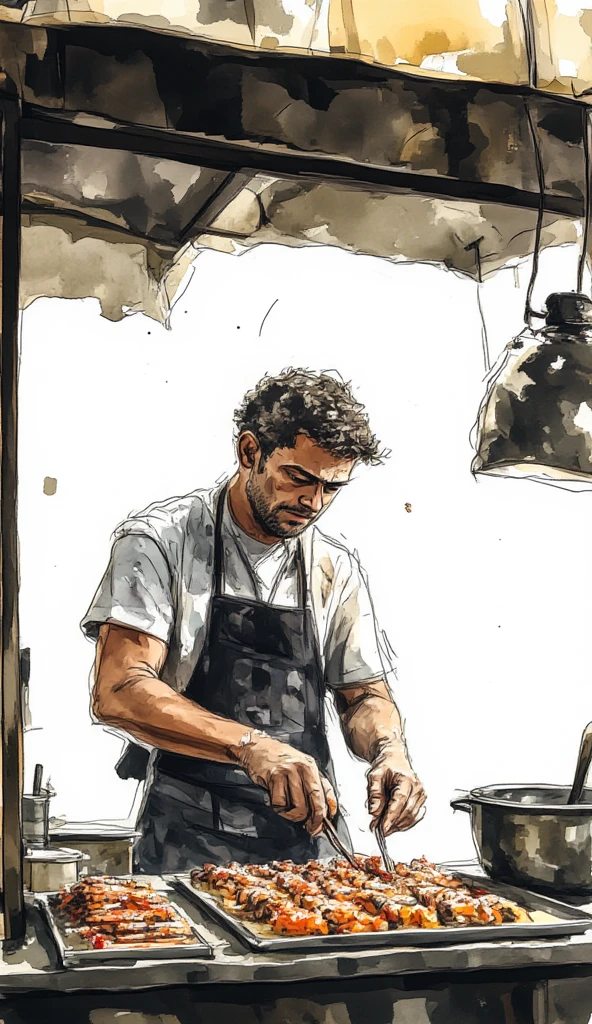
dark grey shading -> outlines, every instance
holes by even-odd
[[[108,226],[163,244],[176,245],[181,241],[184,230],[228,176],[224,172],[201,168],[139,154],[71,146],[56,147],[40,142],[28,142],[23,145],[22,185],[28,211],[46,209],[83,212],[89,219],[94,218]]]
[[[268,860],[292,859],[298,862],[331,856],[333,851],[325,838],[311,839],[302,825],[290,825],[262,801],[254,805],[237,782],[238,775],[246,785],[248,780],[244,773],[233,772],[234,778],[225,791],[220,785],[220,773],[216,773],[216,779],[202,786],[158,773],[152,781],[138,826],[143,834],[135,849],[134,870],[140,873],[176,874],[205,863],[257,863]],[[343,839],[350,841],[346,831]]]
[[[200,0],[199,9],[199,20],[201,24],[210,25],[219,22],[228,21],[240,25],[248,25],[245,0]]]
[[[592,303],[587,296],[574,293],[558,293],[550,296],[547,302],[547,326],[539,332],[521,334],[510,347],[505,360],[491,386],[480,415],[480,435],[473,467],[474,472],[503,472],[519,466],[523,472],[549,469],[557,477],[587,478],[592,476]]]
[[[452,807],[470,812],[474,842],[482,865],[491,877],[515,885],[561,897],[562,894],[592,894],[592,790],[584,790],[582,804],[568,805],[569,787],[547,786],[492,787],[476,790],[452,801]]]
[[[2,1014],[3,1024],[83,1024],[119,1024],[130,1013],[135,1024],[154,1024],[166,1020],[168,1024],[477,1024],[589,1024],[585,1013],[592,1012],[592,984],[589,973],[585,977],[569,978],[551,982],[553,1015],[542,1015],[546,997],[546,983],[535,976],[522,976],[516,972],[504,979],[494,974],[473,973],[468,979],[452,974],[445,980],[443,976],[374,979],[369,983],[343,979],[340,984],[327,985],[315,980],[297,986],[265,985],[168,988],[138,992],[72,994],[63,998],[26,995],[3,1002]]]

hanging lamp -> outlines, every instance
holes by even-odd
[[[547,297],[545,314],[537,313],[532,309],[531,300],[537,273],[544,204],[545,184],[536,131],[528,107],[527,114],[533,135],[541,196],[535,241],[532,273],[527,294],[525,313],[526,328],[508,345],[500,367],[495,371],[479,414],[476,454],[472,467],[473,472],[500,476],[525,477],[580,490],[592,485],[592,300],[582,292],[590,215],[590,190],[589,123],[587,112],[583,111],[583,128],[586,180],[585,222],[578,271],[578,289],[573,292],[555,292]],[[533,318],[544,319],[544,326],[534,329]]]

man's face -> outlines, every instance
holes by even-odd
[[[247,480],[246,491],[253,515],[259,526],[270,536],[281,538],[296,536],[319,517],[334,499],[337,493],[348,483],[355,464],[354,460],[337,458],[318,446],[307,435],[299,434],[293,448],[277,449],[264,461],[259,450]]]

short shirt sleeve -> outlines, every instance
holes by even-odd
[[[82,629],[89,638],[96,639],[101,625],[110,620],[152,635],[168,644],[173,630],[174,614],[170,568],[164,553],[158,543],[148,535],[131,533],[120,537],[114,543],[109,564],[89,609],[81,624]]]
[[[331,688],[345,688],[356,684],[386,677],[386,667],[383,661],[373,607],[366,579],[356,559],[351,557],[352,570],[328,628],[325,641],[325,676],[327,685]]]

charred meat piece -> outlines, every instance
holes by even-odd
[[[361,890],[344,884],[340,879],[328,879],[321,883],[322,893],[331,899],[335,899],[345,901],[351,901],[352,896]]]
[[[346,903],[342,901],[329,901],[323,908],[322,914],[329,927],[330,931],[337,934],[352,933],[363,931],[382,931],[388,928],[387,921],[374,913],[368,913],[354,903]]]
[[[361,907],[369,913],[381,915],[390,921],[399,923],[400,917],[399,911],[401,907],[417,907],[417,902],[413,896],[409,895],[405,896],[397,895],[390,897],[384,894],[363,889],[352,896],[352,903]]]
[[[523,923],[531,920],[529,913],[523,908],[512,902],[492,894],[486,894],[478,897],[477,902],[484,911],[488,910],[493,916],[495,923]]]
[[[296,905],[309,909],[316,907],[322,895],[322,891],[318,885],[306,880],[298,875],[285,874],[277,875],[276,884],[279,889],[289,894],[291,898]]]
[[[467,894],[459,893],[453,890],[444,890],[436,899],[437,914],[444,925],[463,925],[479,922],[478,901]]]

